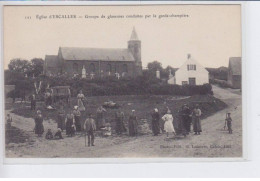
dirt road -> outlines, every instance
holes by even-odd
[[[117,136],[106,138],[97,137],[95,141],[95,147],[84,147],[84,137],[79,135],[72,138],[66,138],[62,140],[53,140],[49,141],[42,138],[36,138],[32,130],[33,130],[34,120],[29,118],[25,118],[12,114],[13,118],[14,126],[29,132],[34,138],[34,144],[13,144],[7,145],[6,153],[6,157],[83,157],[87,158],[92,157],[172,157],[238,157],[242,155],[242,108],[240,92],[236,90],[224,89],[214,86],[213,87],[214,96],[222,100],[228,104],[227,108],[203,120],[202,121],[202,129],[203,131],[201,135],[197,135],[189,134],[186,138],[170,139],[166,139],[166,135],[163,134],[159,136],[145,135],[132,138],[125,135],[121,137]],[[231,112],[233,121],[233,134],[228,134],[228,132],[223,130],[225,116],[227,112]],[[56,128],[56,123],[51,120],[44,122],[45,131],[49,128]]]

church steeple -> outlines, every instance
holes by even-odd
[[[129,51],[133,56],[135,60],[136,69],[135,67],[135,69],[136,75],[141,75],[142,73],[142,69],[141,52],[141,42],[138,38],[135,28],[134,26],[133,28],[130,39],[128,42],[128,49]]]
[[[130,42],[132,40],[136,41],[134,40],[139,40],[136,32],[135,27],[133,27],[132,33],[130,38]]]

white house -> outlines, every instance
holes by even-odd
[[[209,73],[205,68],[192,58],[191,58],[190,54],[188,54],[186,62],[175,72],[175,76],[169,79],[168,82],[170,84],[174,84],[183,85],[187,84],[194,85],[202,85],[206,83],[209,83]]]

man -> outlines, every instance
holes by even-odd
[[[32,94],[31,99],[31,110],[36,110],[36,98],[35,94]]]
[[[232,122],[231,113],[227,113],[227,117],[226,120],[229,133],[230,134],[232,134]]]
[[[89,147],[91,142],[91,146],[95,146],[94,143],[94,131],[96,130],[96,126],[95,121],[93,118],[93,116],[90,112],[89,116],[88,120],[87,118],[84,124],[85,131],[87,132],[88,138],[88,145]]]

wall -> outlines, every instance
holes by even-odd
[[[67,60],[69,61],[64,61],[63,71],[68,73],[70,75],[74,75],[74,73],[81,75],[82,73],[83,64],[85,66],[86,72],[88,75],[92,72],[91,69],[91,64],[93,64],[95,68],[95,75],[99,75],[103,70],[103,76],[107,76],[110,74],[107,72],[107,68],[108,64],[111,65],[112,73],[111,71],[111,76],[114,76],[116,72],[122,75],[123,71],[123,66],[124,64],[127,65],[127,69],[128,71],[127,75],[132,77],[135,76],[135,67],[134,62],[129,62],[107,61],[103,62],[105,61],[74,61],[76,60],[71,61]],[[76,73],[73,68],[73,64],[77,64],[78,66],[78,70]],[[100,70],[99,68],[100,65]]]
[[[192,59],[189,59],[175,72],[176,84],[181,85],[182,85],[182,81],[189,81],[189,78],[196,78],[196,85],[202,85],[206,83],[209,83],[209,74],[207,70],[197,62],[196,61]],[[195,64],[196,66],[196,70],[187,70],[187,65],[189,64]]]

